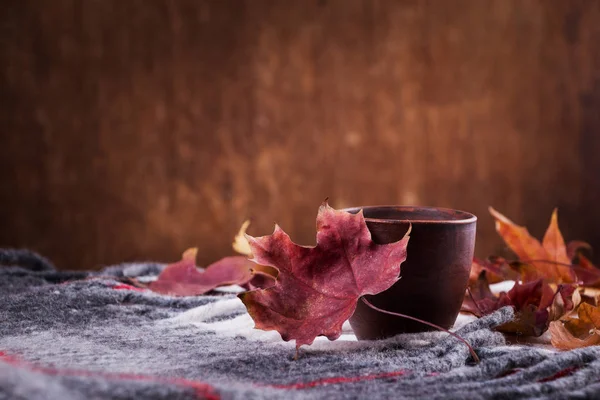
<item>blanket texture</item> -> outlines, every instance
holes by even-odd
[[[468,398],[476,399],[555,398],[598,398],[600,394],[600,348],[592,347],[566,352],[557,352],[524,346],[506,345],[504,337],[492,329],[512,318],[510,307],[462,326],[456,331],[471,343],[482,360],[478,365],[473,364],[468,351],[462,343],[440,332],[404,335],[381,341],[357,341],[347,325],[340,340],[331,342],[321,337],[311,346],[302,349],[300,358],[293,361],[294,344],[282,342],[277,333],[256,330],[242,303],[232,294],[178,298],[159,295],[123,283],[127,277],[156,276],[164,266],[156,263],[144,263],[113,266],[98,272],[59,272],[45,259],[29,252],[1,250],[0,255],[0,334],[0,399],[185,399],[208,398],[241,399],[264,398],[307,399]]]

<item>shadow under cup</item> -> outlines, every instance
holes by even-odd
[[[344,210],[356,214],[361,208],[373,240],[379,244],[385,244],[401,240],[411,224],[412,226],[407,251],[407,259],[401,266],[401,279],[388,290],[373,296],[365,296],[372,304],[385,310],[405,314],[448,328],[453,325],[459,312],[467,285],[473,258],[477,218],[472,214],[457,210],[429,207],[382,206],[349,208]],[[351,326],[358,339],[379,339],[393,336],[400,333],[422,332],[434,329],[426,325],[400,317],[384,314],[372,309],[359,300],[355,313],[350,319]]]

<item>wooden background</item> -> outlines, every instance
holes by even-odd
[[[270,234],[275,220],[301,244],[314,244],[314,219],[318,205],[327,196],[335,207],[374,204],[412,204],[454,207],[479,215],[477,254],[483,256],[503,250],[486,207],[490,204],[541,236],[554,206],[559,206],[561,226],[567,238],[585,239],[600,248],[600,1],[532,0],[446,0],[432,1],[320,0],[274,1],[58,0],[46,1],[4,0],[1,15],[0,246],[28,246],[50,257],[61,268],[92,268],[111,263],[145,259],[172,261],[188,246],[199,246],[202,264],[231,253],[230,240],[245,217],[255,219],[250,234]]]

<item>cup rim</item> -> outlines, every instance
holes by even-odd
[[[441,220],[427,219],[388,219],[364,217],[365,221],[386,224],[393,224],[401,222],[409,222],[412,224],[440,224],[463,225],[471,224],[477,221],[477,217],[473,214],[465,211],[454,209],[441,207],[425,206],[388,205],[377,205],[371,206],[350,207],[342,209],[341,211],[352,212],[356,213],[363,209],[363,217],[365,210],[382,209],[391,209],[403,211],[414,211],[418,209],[428,211],[439,211],[456,214],[464,218],[454,219],[445,219]]]

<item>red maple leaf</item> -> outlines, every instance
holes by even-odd
[[[534,267],[535,274],[546,280],[558,283],[571,283],[576,282],[576,277],[571,265],[571,261],[567,254],[567,247],[558,226],[557,212],[556,208],[553,212],[550,223],[545,234],[542,242],[531,236],[525,227],[519,226],[497,211],[490,207],[489,210],[496,222],[496,230],[504,240],[508,246],[519,258],[522,263],[526,263]]]
[[[242,285],[249,284],[257,274],[267,274],[272,271],[265,271],[268,267],[257,266],[245,257],[241,256],[235,256],[225,257],[209,266],[203,271],[199,270],[195,264],[197,249],[193,248],[184,252],[181,261],[169,265],[162,271],[157,280],[149,285],[150,289],[158,293],[176,296],[191,296],[204,294],[220,286],[237,284]],[[266,279],[272,282],[273,278]]]
[[[388,289],[399,279],[400,265],[406,258],[406,250],[409,238],[407,233],[403,239],[395,243],[380,245],[373,242],[362,213],[354,214],[334,210],[325,201],[319,209],[317,217],[317,245],[313,247],[300,246],[292,242],[289,236],[277,225],[272,235],[257,237],[246,236],[251,248],[254,262],[278,268],[279,274],[274,286],[239,294],[256,324],[256,328],[264,330],[277,330],[285,341],[295,340],[297,349],[302,345],[312,343],[317,336],[324,336],[333,341],[340,336],[343,323],[353,314],[360,296],[376,294]]]

